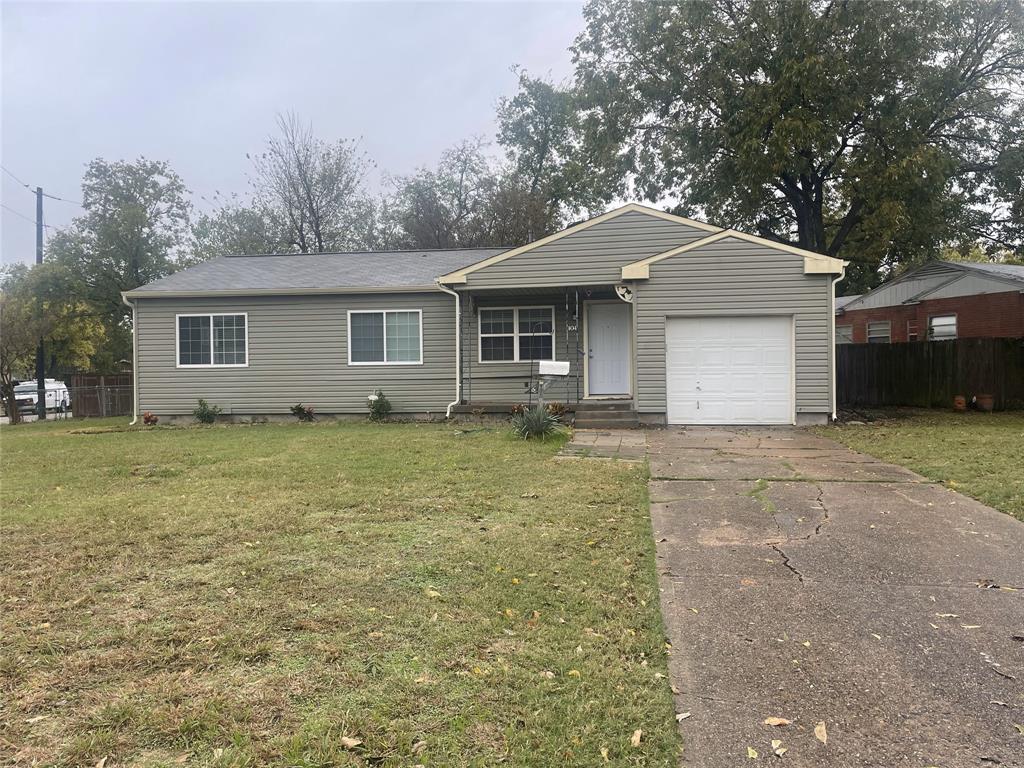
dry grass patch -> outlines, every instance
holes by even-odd
[[[612,765],[675,764],[680,750],[667,680],[643,470],[623,464],[552,461],[561,442],[524,443],[501,431],[466,431],[431,425],[309,425],[108,431],[66,422],[4,428],[0,575],[4,604],[0,688],[3,750],[9,762],[66,765],[228,766],[597,765],[605,747]],[[645,733],[638,749],[629,744],[636,728]]]

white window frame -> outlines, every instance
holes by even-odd
[[[492,333],[484,334],[482,330],[482,321],[478,312],[477,319],[477,339],[478,361],[482,365],[523,363],[521,362],[532,363],[538,361],[534,359],[520,359],[519,352],[519,340],[521,336],[551,336],[552,342],[552,361],[557,360],[556,337],[555,328],[556,314],[554,305],[531,305],[527,306],[479,306],[479,311],[494,311],[513,310],[513,334],[504,333],[496,334]],[[519,310],[533,310],[542,309],[550,311],[551,315],[551,333],[520,333],[519,326]],[[481,339],[491,337],[505,337],[513,335],[513,344],[514,358],[509,360],[483,360]]]
[[[347,310],[347,357],[349,366],[406,366],[423,364],[423,318],[421,309],[407,309],[399,308],[379,309],[369,309]],[[387,313],[414,313],[418,315],[419,343],[419,359],[415,361],[387,361],[387,330],[386,317]],[[352,316],[356,314],[381,314],[383,325],[383,347],[384,361],[352,361]]]
[[[873,321],[867,322],[865,332],[866,330],[865,341],[867,343],[883,343],[892,344],[892,324],[890,320],[885,320],[883,321]],[[887,329],[887,337],[884,342],[880,341],[872,342],[871,335],[871,325],[882,325],[884,324]]]
[[[249,345],[248,312],[228,311],[230,312],[204,312],[182,313],[175,315],[175,359],[177,368],[244,368],[249,366]],[[214,357],[213,317],[240,316],[244,317],[245,339],[245,363],[213,363]],[[180,319],[189,317],[204,317],[209,318],[210,330],[210,364],[182,364],[180,353]]]
[[[929,315],[926,332],[928,341],[934,341],[932,323],[936,318],[953,318],[954,324],[954,335],[951,337],[946,337],[938,340],[955,340],[959,338],[959,328],[958,315],[955,313],[941,313],[943,314]]]
[[[846,324],[844,325],[835,325],[835,344],[853,344],[853,324]],[[847,338],[841,339],[840,336],[840,329],[848,329],[849,333]]]

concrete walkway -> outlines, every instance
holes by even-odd
[[[1024,766],[1024,653],[1024,540],[1024,524],[900,468],[852,452],[832,442],[798,430],[685,429],[648,432],[653,518],[664,616],[673,648],[670,664],[678,711],[692,713],[679,724],[685,741],[683,765],[711,768],[776,762],[782,766],[958,768],[965,766]],[[770,717],[786,718],[788,725],[765,725]],[[824,724],[824,742],[814,734],[818,723]]]
[[[572,440],[563,447],[559,454],[559,458],[600,458],[639,462],[644,460],[646,453],[646,437],[644,431],[632,429],[574,429]]]

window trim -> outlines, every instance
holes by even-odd
[[[835,327],[835,344],[853,344],[853,324],[837,324]],[[849,334],[847,340],[840,340],[839,328],[849,329]]]
[[[865,343],[883,343],[892,344],[892,320],[877,320],[875,321],[867,321],[865,328]],[[887,338],[883,341],[872,342],[871,337],[871,325],[886,325],[887,329]]]
[[[536,359],[520,359],[519,344],[519,336],[543,336],[550,335],[552,340],[552,361],[557,361],[556,333],[555,331],[557,314],[554,305],[488,306],[479,306],[476,319],[477,325],[477,341],[478,363],[482,365],[502,364],[535,363]],[[519,325],[519,311],[532,309],[542,309],[550,311],[552,328],[550,333],[532,333],[520,334]],[[498,311],[501,310],[513,310],[513,334],[504,333],[500,334],[489,333],[485,335],[482,331],[481,311]],[[482,355],[482,348],[481,339],[491,337],[506,337],[512,335],[513,343],[514,358],[509,360],[483,360]]]
[[[932,321],[937,318],[943,318],[952,317],[954,321],[954,329],[955,333],[952,337],[937,339],[941,341],[955,340],[959,339],[959,321],[957,312],[947,312],[934,315],[929,315],[926,330],[926,341],[935,341],[932,332]]]
[[[229,311],[231,312],[203,312],[175,313],[175,345],[174,345],[176,368],[244,368],[249,367],[249,343],[248,312]],[[224,317],[229,316],[233,317],[240,316],[244,317],[245,339],[245,363],[213,363],[214,357],[213,317]],[[211,362],[207,364],[182,364],[180,352],[180,318],[203,317],[209,318],[210,332],[210,356]]]
[[[352,366],[400,366],[423,365],[424,354],[423,343],[423,316],[422,309],[393,308],[385,309],[366,309],[348,310],[346,315],[347,353],[347,365]],[[387,344],[386,313],[414,313],[418,315],[419,345],[419,358],[415,361],[387,361]],[[383,330],[383,345],[384,361],[352,361],[352,324],[351,319],[354,314],[382,314]]]

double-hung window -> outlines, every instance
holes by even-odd
[[[956,315],[944,315],[942,316],[933,316],[929,318],[928,333],[928,338],[935,341],[946,340],[952,340],[957,338],[957,319]]]
[[[422,310],[353,310],[348,313],[348,339],[349,365],[413,365],[422,363]]]
[[[875,321],[867,323],[867,343],[891,343],[891,321]]]
[[[176,315],[176,342],[178,367],[244,367],[248,365],[248,354],[247,313],[233,314],[212,314]]]
[[[853,343],[852,325],[835,325],[835,344],[849,344]]]
[[[521,307],[517,308],[480,308],[479,313],[479,362],[511,362],[554,359],[554,307]]]

